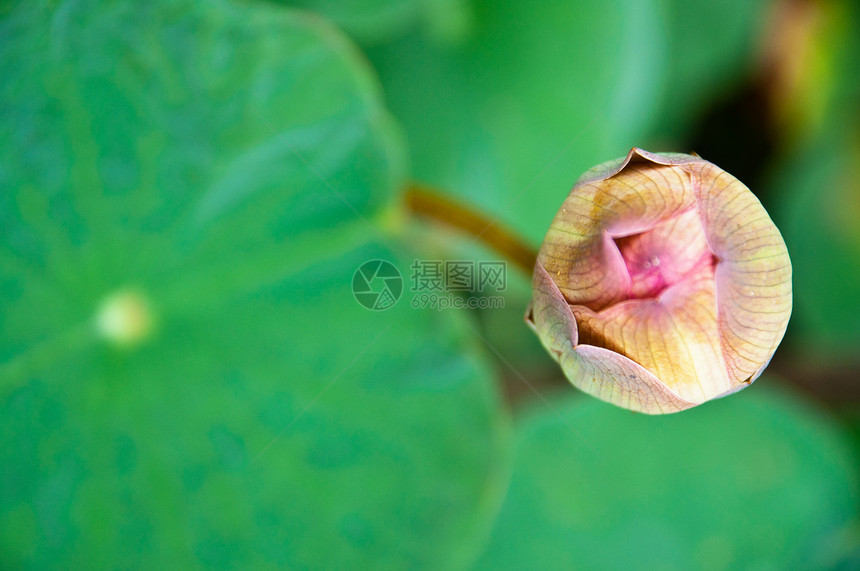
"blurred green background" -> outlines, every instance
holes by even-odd
[[[0,569],[305,569],[851,569],[860,566],[858,501],[860,434],[860,10],[849,0],[527,2],[511,0],[355,0],[158,2],[40,1],[0,3]],[[766,375],[744,392],[666,418],[633,414],[580,394],[568,385],[521,319],[530,295],[530,276],[509,265],[504,309],[413,309],[407,292],[391,310],[369,312],[352,297],[353,272],[366,260],[390,259],[408,280],[412,260],[496,259],[475,240],[413,214],[402,199],[412,179],[483,213],[536,247],[578,174],[597,163],[626,154],[633,145],[656,151],[694,151],[740,178],[758,195],[784,234],[794,266],[795,309],[788,332]]]

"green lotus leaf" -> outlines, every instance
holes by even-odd
[[[402,35],[421,24],[425,30],[433,30],[444,33],[462,27],[462,22],[468,13],[468,8],[465,0],[355,0],[348,2],[336,0],[281,0],[283,4],[316,12],[328,18],[361,43],[370,45],[390,40]]]
[[[834,568],[852,547],[847,530],[858,507],[856,463],[843,432],[823,415],[797,397],[775,388],[776,378],[729,398],[718,400],[678,414],[657,417],[627,412],[590,398],[552,399],[553,410],[538,402],[519,418],[515,465],[510,489],[479,569],[556,569],[635,568],[639,569]]]
[[[489,368],[465,337],[469,330],[456,314],[413,311],[405,301],[377,313],[359,305],[350,289],[355,270],[367,260],[389,259],[406,272],[408,256],[383,220],[404,175],[404,151],[364,60],[341,34],[317,17],[263,2],[150,3],[82,1],[18,3],[3,10],[0,98],[0,294],[0,568],[68,568],[305,568],[309,566],[463,567],[476,555],[500,499],[505,425]]]
[[[640,143],[658,103],[658,89],[664,73],[665,48],[657,2],[613,1],[609,3],[556,3],[542,5],[540,11],[524,1],[489,0],[475,3],[469,31],[456,38],[439,39],[430,34],[415,34],[369,50],[369,56],[379,71],[390,108],[406,128],[416,178],[475,203],[537,244],[555,212],[554,204],[571,189],[579,173],[598,162]]]

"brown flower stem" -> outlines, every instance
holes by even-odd
[[[405,192],[405,200],[407,209],[414,214],[435,222],[439,222],[463,232],[503,257],[528,275],[532,273],[537,255],[536,251],[521,238],[503,226],[496,220],[490,218],[473,207],[453,200],[435,189],[420,183],[412,182],[407,185]]]

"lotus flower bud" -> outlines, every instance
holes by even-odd
[[[676,412],[737,391],[751,384],[766,367],[784,334],[792,308],[791,265],[784,241],[759,201],[743,183],[713,164],[694,155],[651,153],[634,147],[626,158],[604,163],[586,172],[577,182],[554,219],[539,252],[534,272],[533,297],[526,319],[572,383],[581,390],[618,406],[651,414]]]

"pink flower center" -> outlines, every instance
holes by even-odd
[[[630,279],[629,299],[658,298],[666,289],[682,282],[709,266],[713,267],[717,261],[708,246],[697,212],[689,211],[662,223],[643,233],[613,238],[625,263]]]

